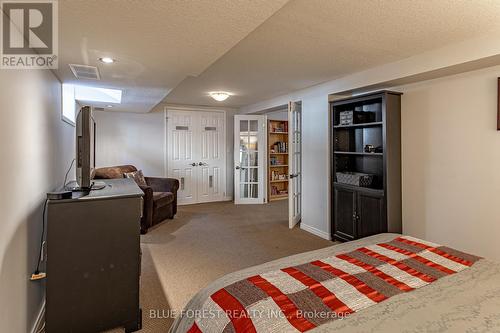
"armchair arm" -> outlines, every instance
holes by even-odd
[[[147,177],[145,177],[146,181],[146,182],[151,189],[155,192],[170,192],[174,194],[175,195],[176,194],[178,189],[179,189],[179,182],[177,179],[171,178],[148,177]]]
[[[151,187],[147,186],[139,185],[139,186],[144,193],[143,200],[143,215],[141,219],[141,231],[142,233],[146,233],[148,228],[152,226],[153,210],[153,190]]]

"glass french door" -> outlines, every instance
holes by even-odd
[[[302,137],[302,113],[301,102],[290,102],[288,107],[289,133],[289,175],[289,228],[293,228],[301,219],[302,197],[302,146],[301,141]]]
[[[234,128],[235,132],[234,164],[235,204],[255,204],[264,203],[264,173],[265,127],[265,116],[257,115],[235,115],[235,124]]]

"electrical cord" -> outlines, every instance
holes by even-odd
[[[45,332],[45,323],[44,321],[42,325],[36,333],[41,333]]]
[[[63,189],[66,190],[66,187],[67,183],[66,185],[68,175],[71,170],[74,163],[75,163],[75,159],[73,159],[68,170],[67,171],[65,175],[63,186]]]
[[[42,219],[42,229],[40,241],[39,254],[37,263],[36,268],[32,276],[31,280],[36,280],[41,278],[43,277],[38,276],[40,273],[40,264],[42,260],[43,245],[44,241],[45,234],[46,214],[46,210],[48,202],[48,197],[44,202],[43,208]],[[65,191],[66,187],[67,177],[75,162],[75,159],[73,159],[66,173],[64,179],[63,188]]]
[[[45,199],[43,210],[42,221],[42,230],[40,242],[39,255],[37,264],[36,269],[34,273],[35,275],[40,273],[39,268],[41,260],[43,244],[45,232],[45,221],[46,209],[48,201],[48,199]]]

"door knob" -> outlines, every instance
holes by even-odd
[[[194,167],[197,165],[197,164],[193,162],[194,163],[189,164]]]
[[[198,166],[203,166],[208,165],[208,164],[201,162],[200,163],[199,161]]]
[[[236,166],[235,169],[238,170],[240,169],[240,166]]]

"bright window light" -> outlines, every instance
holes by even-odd
[[[100,88],[76,85],[72,84],[62,84],[62,119],[67,122],[74,125],[76,121],[77,108],[76,101],[121,104],[122,91],[117,89]],[[107,107],[111,108],[112,104],[108,104]]]
[[[71,124],[75,124],[76,117],[76,113],[75,92],[74,85],[70,84],[62,84],[62,119],[67,122]]]
[[[88,102],[114,103],[119,104],[121,103],[122,91],[117,89],[101,88],[75,85],[75,99],[79,101]]]

